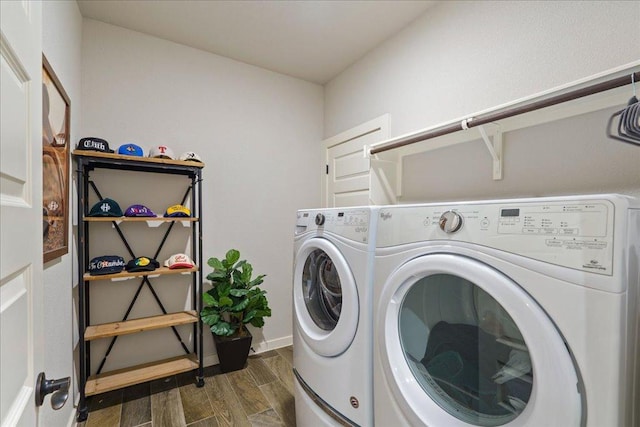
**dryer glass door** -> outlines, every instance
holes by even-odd
[[[438,405],[451,414],[468,422],[484,426],[505,424],[515,418],[523,411],[530,399],[534,379],[529,350],[520,331],[507,311],[492,297],[474,283],[453,274],[435,274],[419,279],[408,291],[401,305],[399,331],[401,343],[409,367],[421,387]],[[425,330],[421,338],[415,336],[417,330]],[[417,345],[421,348],[422,352],[416,352]]]
[[[577,390],[577,377],[572,360],[557,330],[541,308],[512,280],[486,265],[462,256],[446,254],[433,254],[414,259],[398,269],[385,285],[380,301],[389,301],[383,318],[385,375],[392,378],[391,384],[400,405],[405,407],[405,412],[419,424],[425,421],[427,425],[457,425],[500,426],[513,422],[517,425],[575,425],[580,419],[580,400]]]

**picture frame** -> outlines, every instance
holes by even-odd
[[[69,251],[68,235],[70,206],[69,199],[70,136],[70,99],[46,57],[43,55],[42,85],[43,97],[43,131],[42,135],[43,151],[42,169],[43,181],[42,195],[43,219],[43,259],[45,263],[60,257]]]

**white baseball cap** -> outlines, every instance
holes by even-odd
[[[198,162],[202,163],[202,160],[198,154],[194,152],[190,151],[186,152],[185,152],[180,155],[179,160],[184,161],[191,161]]]
[[[182,253],[178,253],[171,256],[164,262],[164,266],[170,269],[185,268],[191,268],[195,266],[192,260],[187,255]]]
[[[149,157],[158,158],[162,158],[175,159],[175,157],[173,151],[168,147],[164,145],[158,145],[150,149],[149,153]]]

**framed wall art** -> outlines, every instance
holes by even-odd
[[[45,56],[43,54],[43,72],[42,81],[43,101],[43,129],[42,133],[43,155],[42,166],[43,186],[43,260],[47,262],[68,253],[69,201],[70,131],[70,99]]]

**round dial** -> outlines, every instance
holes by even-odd
[[[441,216],[439,221],[439,225],[442,230],[446,233],[453,233],[457,231],[461,228],[463,223],[462,216],[458,213],[454,211],[445,211]]]
[[[315,218],[315,224],[319,226],[324,224],[325,220],[325,216],[321,213],[318,213]]]

